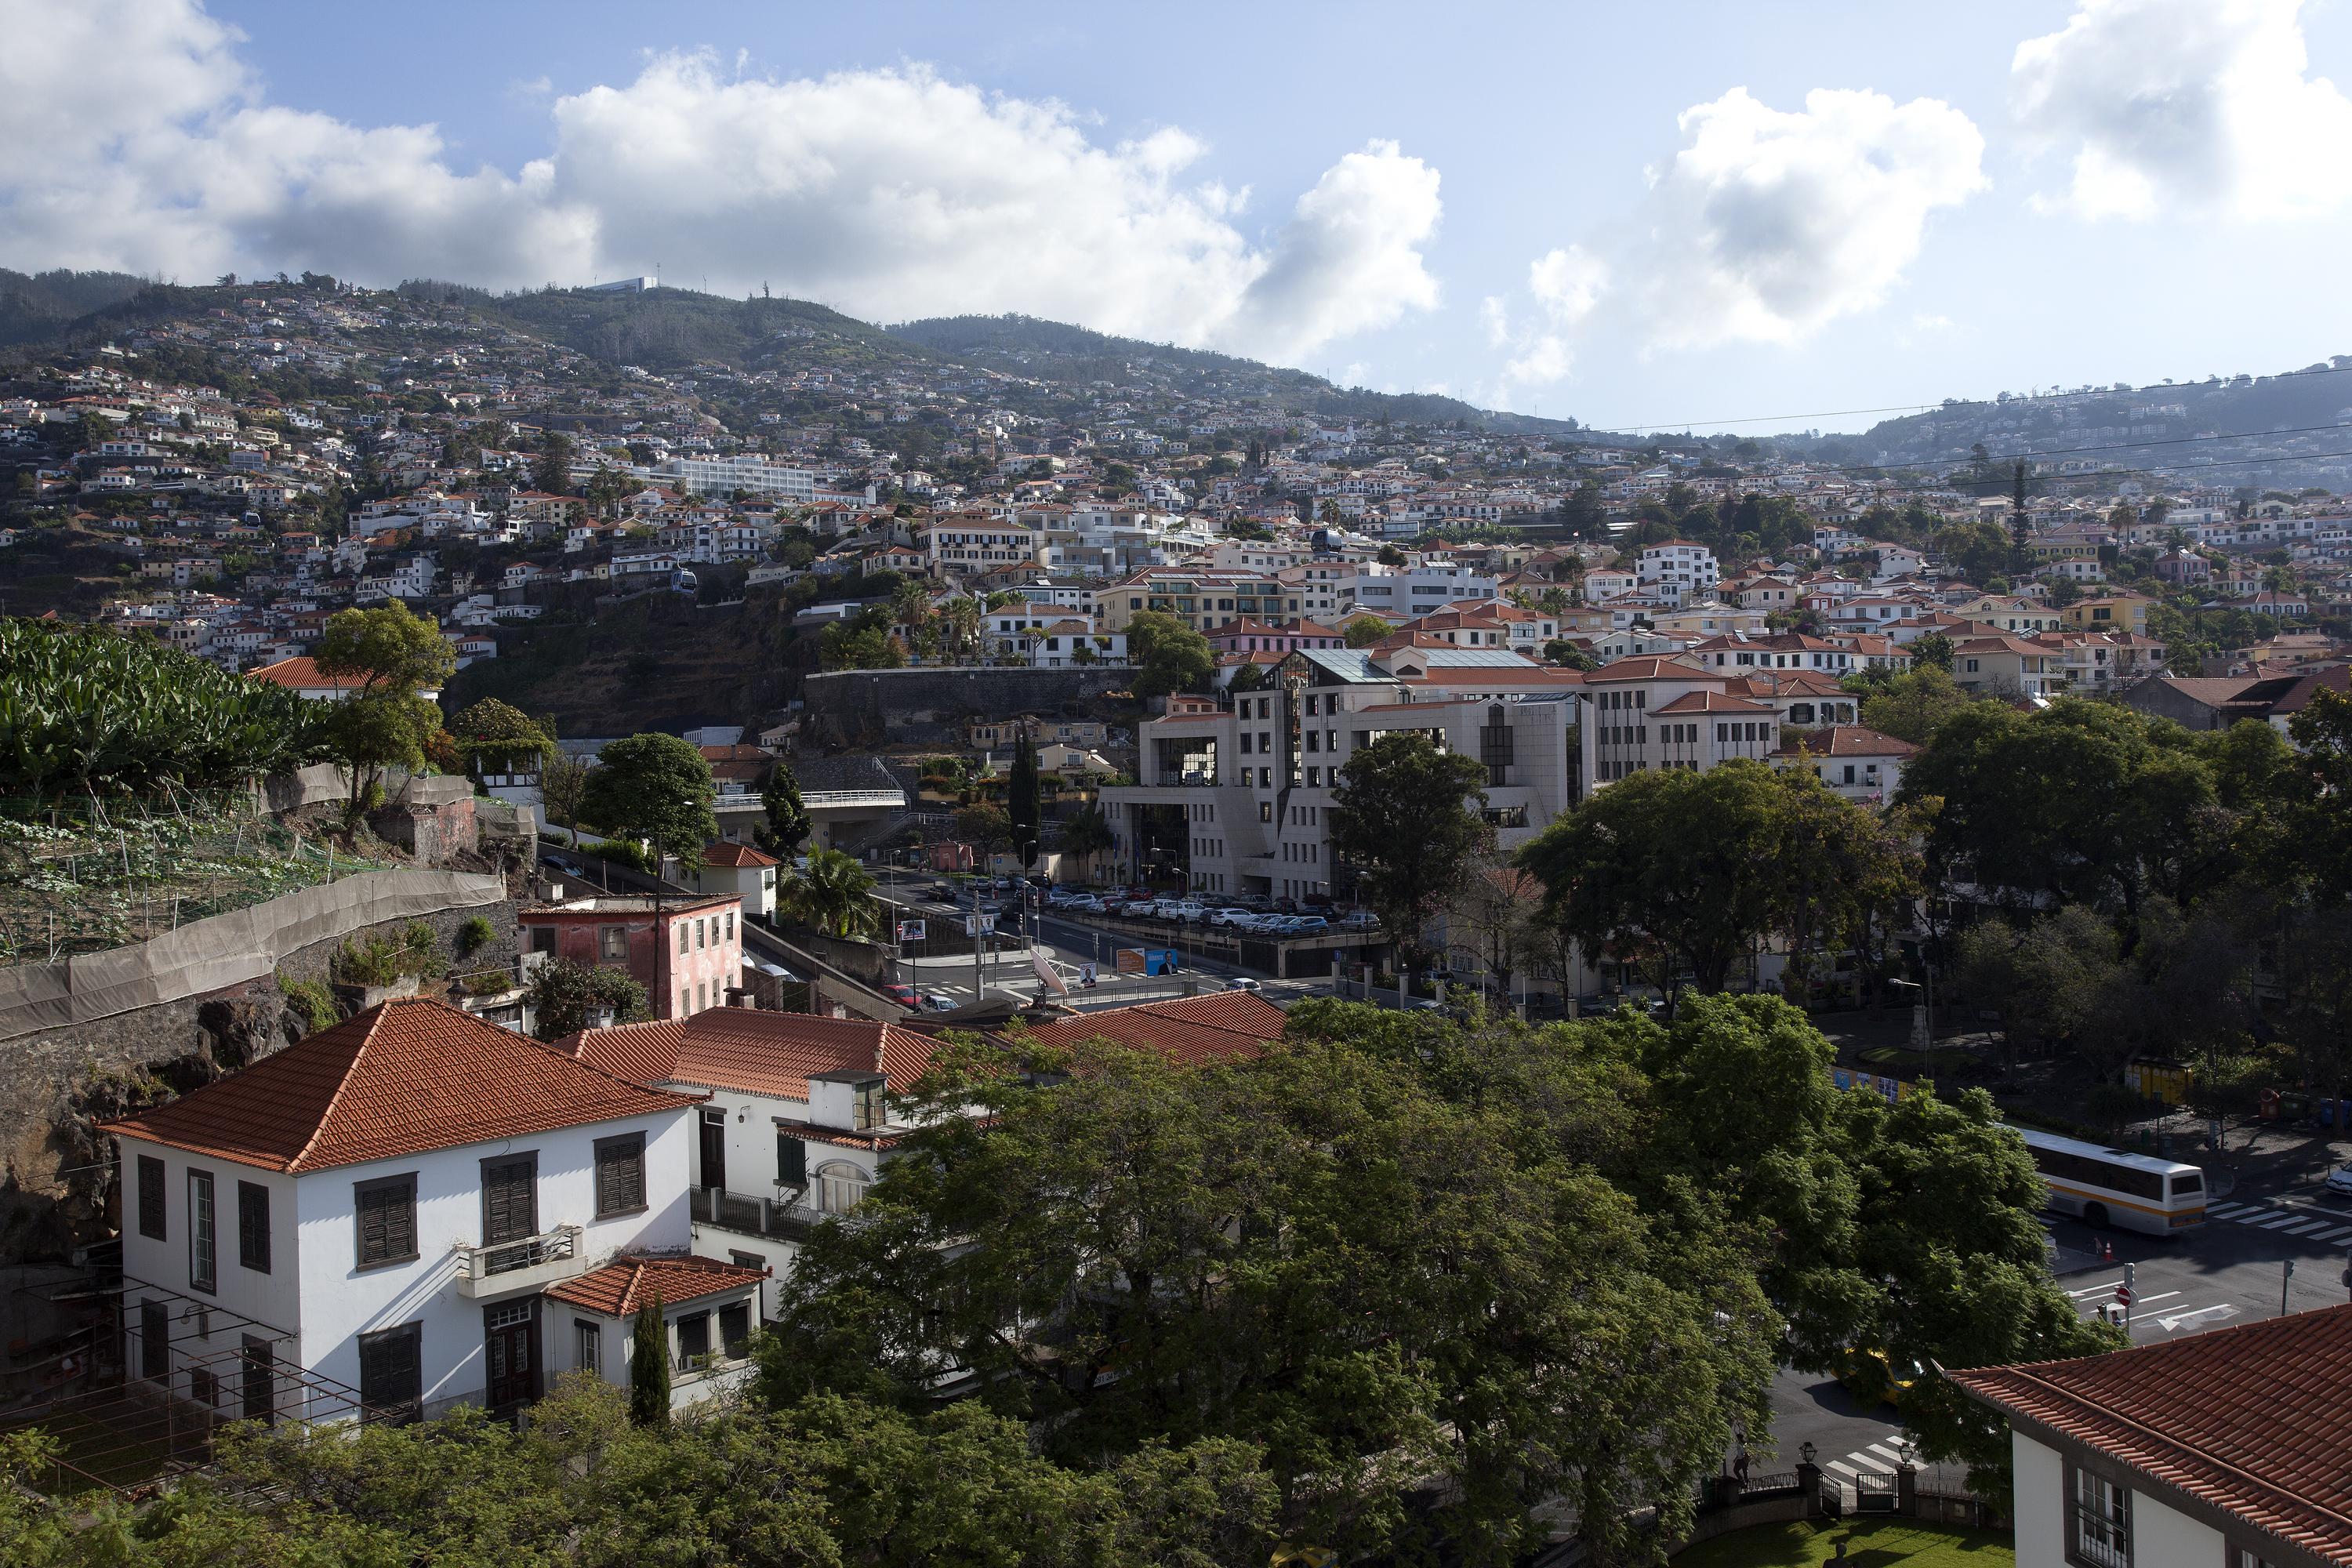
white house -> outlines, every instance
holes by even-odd
[[[772,915],[775,906],[779,860],[749,845],[720,838],[704,846],[701,864],[694,878],[698,891],[706,895],[733,894],[740,898],[742,913],[765,919]]]
[[[124,1174],[123,1289],[126,1366],[172,1397],[229,1418],[337,1420],[358,1413],[428,1414],[465,1402],[506,1411],[541,1395],[551,1373],[578,1366],[616,1378],[625,1349],[592,1305],[636,1278],[646,1258],[692,1269],[709,1289],[690,1300],[667,1296],[681,1405],[741,1375],[742,1365],[706,1367],[714,1314],[755,1300],[761,1270],[688,1256],[690,1121],[702,1097],[657,1089],[556,1053],[433,1000],[384,1002],[169,1104],[108,1123]]]
[[[1673,604],[1711,594],[1719,580],[1719,567],[1714,553],[1706,546],[1682,540],[1671,540],[1643,547],[1636,561],[1638,579],[1642,585],[1658,589]]]
[[[2312,1568],[2352,1561],[2352,1485],[2347,1482],[2342,1438],[2352,1412],[2344,1374],[2352,1365],[2352,1307],[2341,1304],[2070,1361],[1948,1373],[1960,1390],[2006,1418],[2012,1436],[2016,1568]]]
[[[1899,788],[1903,768],[1919,749],[1912,743],[1857,724],[1842,724],[1809,731],[1789,731],[1767,761],[1775,768],[1810,770],[1834,793],[1859,804],[1877,805],[1893,799]]]

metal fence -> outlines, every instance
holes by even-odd
[[[257,809],[185,800],[163,803],[107,803],[89,799],[68,805],[0,800],[0,964],[47,963],[148,941],[193,921],[269,900],[298,889],[401,863],[387,847],[363,854],[310,837]]]

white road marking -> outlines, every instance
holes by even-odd
[[[1895,1467],[1881,1461],[1864,1450],[1848,1454],[1848,1458],[1879,1474],[1893,1474]]]
[[[1827,1468],[1838,1471],[1850,1478],[1859,1479],[1861,1471],[1839,1460],[1830,1460]]]
[[[2324,1221],[2305,1219],[2282,1228],[2281,1234],[2292,1236],[2302,1236],[2313,1231],[2326,1228]]]
[[[2231,1203],[2230,1204],[2209,1205],[2206,1211],[2208,1215],[2227,1217],[2239,1213],[2252,1212],[2256,1206]]]
[[[2297,1216],[2290,1214],[2252,1222],[2260,1228],[2273,1230],[2297,1222]]]
[[[2167,1331],[2176,1331],[2185,1326],[2197,1326],[2225,1321],[2239,1314],[2240,1310],[2236,1305],[2226,1302],[2201,1309],[2161,1316],[2155,1321]]]
[[[2352,1226],[2338,1226],[2310,1235],[2309,1239],[2324,1242],[2332,1242],[2352,1235]]]
[[[1899,1462],[1900,1457],[1896,1452],[1884,1444],[1874,1443],[1867,1446],[1868,1449],[1886,1459]]]
[[[2157,1301],[2179,1297],[2182,1292],[2176,1290],[2152,1295],[2147,1295],[2136,1298],[2135,1306],[2143,1306]]]
[[[2078,1300],[2105,1292],[2111,1292],[2122,1284],[2122,1280],[2120,1277],[2097,1285],[2071,1290],[2068,1294]]]

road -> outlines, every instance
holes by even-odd
[[[1074,977],[1085,963],[1096,964],[1099,982],[1093,991],[1074,991],[1070,1001],[1080,1006],[1114,1005],[1123,1000],[1171,994],[1171,981],[1118,973],[1112,955],[1118,948],[1138,945],[1132,935],[1114,933],[1034,907],[1029,911],[1028,934],[1033,945],[1049,948],[1057,964]],[[929,890],[940,880],[934,876],[881,868],[877,892],[900,912],[893,918],[962,921],[972,908],[969,896],[960,904],[932,898]],[[940,994],[961,1004],[975,999],[972,957],[968,955],[899,960],[898,976],[919,991]],[[1014,943],[983,964],[983,986],[1013,988],[1025,996],[1035,990],[1035,978]],[[1185,954],[1180,978],[1211,990],[1248,971],[1229,963]],[[1319,989],[1310,983],[1262,980],[1262,994],[1281,1004]],[[1017,930],[1017,921],[1008,912],[1002,929]],[[992,903],[1010,899],[1008,894],[993,896]]]

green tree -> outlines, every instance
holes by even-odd
[[[795,858],[811,835],[813,825],[804,806],[791,766],[780,759],[772,767],[761,793],[764,819],[754,831],[755,844],[763,851],[782,860]]]
[[[572,447],[569,438],[558,433],[550,432],[543,438],[531,473],[534,489],[546,494],[566,495],[571,493],[570,469],[572,458]]]
[[[1038,856],[1041,822],[1040,780],[1034,748],[1024,724],[1017,737],[1007,788],[1007,812],[1013,842],[1025,869],[1034,867]]]
[[[1543,652],[1548,662],[1589,673],[1601,668],[1600,660],[1580,645],[1566,638],[1555,638],[1546,644]]]
[[[395,599],[378,608],[344,610],[328,618],[312,657],[321,673],[342,681],[355,681],[362,695],[388,694],[409,698],[441,688],[455,670],[455,652],[434,621],[414,616],[404,603]]]
[[[354,811],[369,809],[381,802],[383,771],[395,766],[421,772],[426,764],[426,745],[440,730],[439,710],[424,699],[386,690],[358,695],[336,703],[327,720],[326,731],[331,748],[352,780],[352,802]]]
[[[1359,749],[1341,771],[1328,819],[1330,847],[1357,874],[1359,895],[1377,913],[1405,960],[1424,962],[1429,952],[1423,929],[1460,894],[1480,858],[1492,848],[1495,832],[1481,814],[1486,801],[1485,771],[1475,759],[1439,749],[1423,734],[1392,731]]]
[[[1353,649],[1368,647],[1389,636],[1395,628],[1384,619],[1371,614],[1361,614],[1349,618],[1340,629],[1348,646]]]
[[[1216,668],[1215,656],[1205,637],[1182,619],[1165,613],[1147,610],[1134,613],[1125,629],[1131,661],[1139,667],[1133,689],[1140,696],[1162,696],[1180,691],[1206,691]]]
[[[558,749],[550,751],[541,763],[541,790],[549,822],[576,831],[591,768],[578,759]]]
[[[1969,706],[1975,699],[1957,686],[1947,666],[1926,663],[1892,678],[1861,703],[1859,712],[1864,726],[1916,744],[1924,744],[1946,717]]]
[[[1587,480],[1564,495],[1560,514],[1565,530],[1572,539],[1596,542],[1604,538],[1607,531],[1606,510],[1598,483]]]
[[[1108,821],[1098,805],[1089,803],[1070,813],[1063,819],[1059,847],[1063,854],[1083,863],[1110,849],[1115,841]]]
[[[677,735],[646,731],[621,739],[604,747],[586,784],[581,813],[613,837],[647,840],[658,855],[677,857],[689,870],[699,866],[702,847],[719,836],[712,806],[717,795],[709,764],[698,749]]]
[[[541,721],[532,720],[510,705],[495,698],[483,698],[467,707],[450,721],[449,729],[470,769],[478,776],[484,773],[510,771],[517,760],[526,759],[543,768],[545,758],[555,750],[553,738]]]
[[[1355,1558],[1414,1559],[1439,1542],[1468,1561],[1506,1561],[1534,1544],[1533,1503],[1567,1498],[1600,1556],[1635,1550],[1644,1508],[1671,1533],[1687,1524],[1695,1479],[1717,1468],[1735,1419],[1760,1427],[1778,1323],[1738,1242],[1703,1203],[1654,1231],[1602,1174],[1531,1135],[1517,1100],[1452,1101],[1428,1089],[1416,1068],[1301,1036],[1256,1059],[1201,1068],[1099,1047],[1024,1062],[1055,1086],[1006,1071],[997,1052],[949,1053],[927,1089],[936,1104],[969,1108],[912,1133],[859,1209],[859,1226],[820,1226],[803,1251],[760,1361],[763,1394],[778,1405],[833,1391],[922,1409],[941,1364],[970,1369],[975,1401],[1024,1420],[1047,1456],[1099,1464],[1171,1446],[1243,1436],[1262,1446],[1286,1533]]]
[[[541,963],[533,970],[525,995],[534,1021],[533,1037],[544,1041],[559,1040],[593,1026],[601,1014],[610,1013],[613,1024],[631,1022],[646,1015],[646,992],[622,969],[588,965],[559,958]]]
[[[657,1429],[668,1427],[671,1413],[671,1384],[667,1334],[662,1298],[656,1293],[640,1308],[634,1323],[630,1368],[629,1413],[632,1423],[642,1428]]]
[[[1938,668],[1948,674],[1952,669],[1953,643],[1946,634],[1931,632],[1922,635],[1910,645],[1914,668]]]
[[[957,837],[986,852],[993,852],[1009,847],[1012,842],[1012,823],[1003,809],[987,802],[980,802],[957,811],[953,823],[953,830]]]
[[[837,850],[820,848],[810,854],[806,869],[789,872],[778,885],[778,908],[786,917],[834,936],[847,939],[871,938],[880,932],[887,917],[885,906],[872,895],[876,880],[854,857]]]

